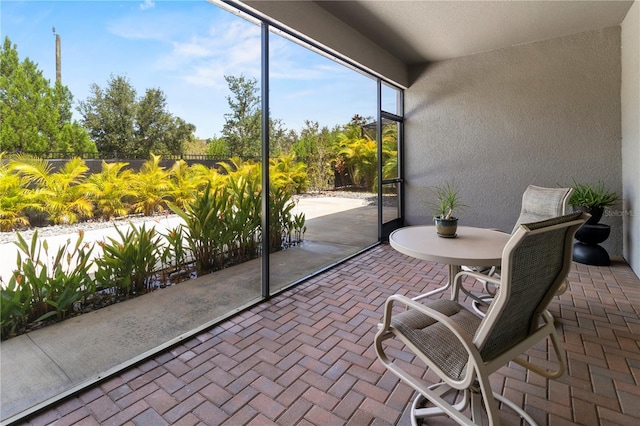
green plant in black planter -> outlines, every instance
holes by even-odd
[[[602,181],[598,181],[596,185],[577,183],[574,179],[573,192],[570,199],[569,204],[573,206],[574,211],[584,211],[591,214],[591,218],[587,221],[587,224],[597,224],[601,218],[605,208],[615,204],[619,201],[619,197],[617,193],[606,189]]]
[[[434,220],[437,232],[440,237],[451,238],[456,237],[458,217],[455,216],[456,212],[460,212],[466,207],[461,200],[458,187],[454,182],[446,181],[432,189],[435,194],[436,201],[433,206],[435,215]]]

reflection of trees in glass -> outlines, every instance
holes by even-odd
[[[382,127],[382,150],[383,160],[382,158],[383,165],[382,169],[383,179],[392,179],[398,177],[398,128],[396,123],[384,123]]]
[[[261,156],[262,148],[261,138],[262,134],[261,128],[262,112],[257,79],[241,77],[229,76],[224,76],[232,95],[227,97],[227,99],[231,112],[224,115],[225,119],[221,138],[211,140],[209,153],[215,156],[237,156],[243,158],[257,158]],[[270,156],[280,156],[288,153],[297,137],[295,131],[287,130],[280,119],[269,119]]]
[[[333,188],[335,183],[334,168],[335,153],[333,148],[337,139],[338,128],[331,131],[325,126],[320,131],[318,122],[306,120],[305,126],[301,131],[298,140],[292,148],[295,153],[298,160],[306,164],[310,187],[316,190],[322,190]]]
[[[261,113],[259,91],[256,79],[248,79],[243,76],[238,77],[232,76],[224,76],[232,95],[227,97],[227,99],[231,112],[224,115],[225,121],[222,132],[223,137],[232,156],[238,156],[244,158],[259,157],[261,153]]]
[[[52,87],[34,62],[27,58],[20,62],[16,45],[11,45],[10,38],[6,37],[0,51],[0,122],[0,147],[5,151],[40,153],[53,151],[72,152],[95,152],[95,146],[90,141],[86,131],[76,122],[72,120],[71,105],[73,96],[67,87],[58,82]]]

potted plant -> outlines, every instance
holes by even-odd
[[[440,185],[433,188],[436,200],[434,204],[434,220],[438,236],[446,238],[453,238],[456,237],[458,217],[454,214],[463,210],[466,206],[462,203],[457,185],[454,182],[446,181]]]
[[[606,207],[618,203],[619,197],[617,193],[606,189],[602,181],[598,181],[596,185],[577,183],[574,179],[573,192],[568,203],[573,206],[573,211],[584,211],[591,214],[591,218],[586,223],[592,225],[597,224],[600,220]]]

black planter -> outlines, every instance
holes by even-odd
[[[574,244],[573,255],[573,260],[579,263],[598,266],[610,266],[610,259],[606,250],[598,244],[605,241],[610,236],[610,226],[603,224],[590,224],[587,222],[577,231],[575,237],[579,242]]]
[[[603,207],[578,206],[577,206],[573,206],[573,211],[582,211],[591,215],[591,219],[587,220],[586,224],[593,225],[598,224],[602,217],[604,211]]]

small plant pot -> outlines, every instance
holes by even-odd
[[[457,234],[457,230],[458,218],[445,219],[438,216],[434,218],[436,230],[439,237],[448,238],[455,238]]]

